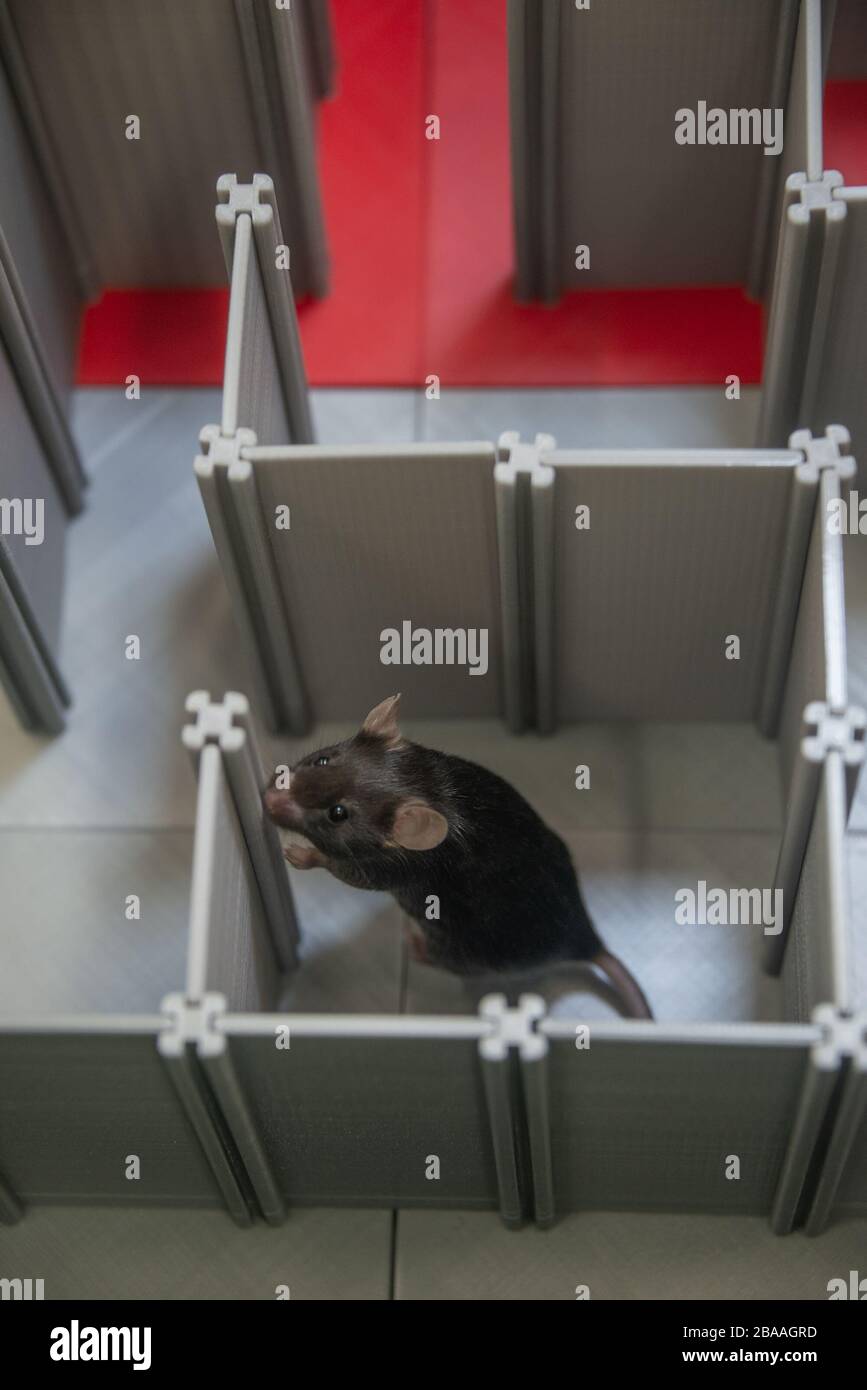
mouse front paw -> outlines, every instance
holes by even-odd
[[[318,850],[311,846],[292,845],[283,850],[284,858],[295,868],[305,870],[321,867],[327,867],[327,860]]]

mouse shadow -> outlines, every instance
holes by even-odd
[[[298,966],[282,977],[279,992],[279,1006],[293,1013],[400,1013],[403,970],[403,952],[395,906],[387,902],[373,904],[372,909],[350,918],[340,910],[342,905],[321,904],[319,912],[302,914]]]

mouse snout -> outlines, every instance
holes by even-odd
[[[296,824],[301,814],[301,809],[295,801],[289,788],[279,788],[271,785],[264,793],[263,800],[266,812],[273,821],[279,825],[291,828]]]

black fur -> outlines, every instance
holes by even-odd
[[[329,871],[354,887],[388,891],[423,930],[430,963],[460,974],[521,970],[561,960],[588,960],[603,949],[583,901],[568,848],[515,789],[499,776],[472,762],[405,741],[389,748],[384,739],[361,732],[353,738],[310,755],[293,767],[291,793],[267,792],[268,812],[277,823],[303,834],[326,858]],[[412,852],[387,843],[396,808],[407,800],[422,800],[448,820],[449,834],[436,849]],[[348,819],[335,824],[328,818],[328,808],[339,803],[348,808]],[[427,920],[426,911],[431,895],[439,899],[439,920]],[[316,766],[317,757],[328,756],[327,766]]]

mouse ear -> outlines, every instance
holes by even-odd
[[[404,849],[415,851],[429,850],[438,846],[447,836],[449,827],[448,822],[444,816],[423,802],[411,801],[400,805],[395,814],[390,838]]]
[[[383,739],[389,748],[397,747],[402,741],[398,721],[400,693],[387,698],[370,711],[362,725],[362,733],[372,737]]]

